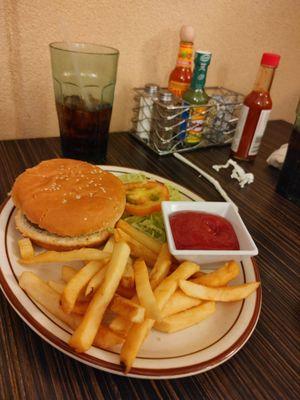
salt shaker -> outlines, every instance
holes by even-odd
[[[161,152],[167,152],[171,150],[175,144],[174,139],[177,133],[178,127],[178,119],[176,116],[178,112],[175,106],[176,101],[175,98],[171,92],[167,90],[161,89],[158,94],[158,101],[155,102],[153,114],[153,123],[151,131],[151,136],[150,141],[151,145]]]
[[[140,97],[138,119],[136,131],[137,135],[144,141],[148,143],[149,139],[153,109],[153,101],[157,99],[158,89],[159,91],[159,86],[155,84],[150,83],[145,85],[143,92]]]

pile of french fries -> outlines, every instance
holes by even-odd
[[[206,274],[200,271],[200,266],[191,262],[184,262],[179,265],[172,259],[166,243],[162,244],[139,231],[121,219],[110,238],[102,250],[87,248],[64,252],[47,251],[36,255],[29,239],[20,239],[19,244],[22,265],[29,265],[54,262],[84,261],[84,265],[79,271],[67,265],[61,265],[61,282],[44,281],[32,272],[26,271],[21,274],[19,284],[28,295],[43,306],[46,310],[72,328],[73,332],[68,344],[78,352],[86,352],[92,345],[106,350],[120,344],[120,361],[126,373],[130,371],[141,347],[152,328],[165,333],[172,333],[192,326],[207,318],[215,312],[217,302],[237,301],[246,298],[258,288],[259,282],[248,283],[238,286],[226,286],[229,282],[239,275],[239,265],[233,261],[226,263],[219,269]]]

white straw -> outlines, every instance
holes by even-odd
[[[236,209],[238,212],[238,208],[235,204],[230,198],[217,180],[204,171],[186,158],[184,157],[180,154],[176,152],[172,154],[174,155],[174,157],[181,161],[195,170],[203,177],[213,185],[218,192],[224,199],[225,200],[233,205]]]

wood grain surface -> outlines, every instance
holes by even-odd
[[[158,381],[130,379],[99,371],[69,358],[53,348],[26,326],[10,306],[2,294],[0,306],[1,319],[0,332],[0,399],[132,399],[150,400],[159,399],[293,399],[299,398],[299,325],[297,319],[299,315],[298,300],[299,282],[300,208],[282,197],[275,192],[279,171],[266,165],[265,161],[270,153],[288,140],[292,126],[282,121],[269,122],[259,155],[253,164],[244,164],[247,169],[255,174],[255,182],[242,190],[230,177],[230,172],[226,170],[218,174],[211,169],[211,165],[225,163],[229,154],[229,148],[211,148],[189,153],[187,157],[218,179],[238,207],[243,218],[259,249],[258,263],[260,268],[263,291],[263,303],[261,316],[255,331],[246,345],[229,361],[211,371],[188,378]],[[171,156],[160,157],[144,147],[128,134],[111,134],[107,164],[138,168],[174,180],[200,195],[206,200],[217,201],[222,200],[216,191],[194,171]],[[18,174],[42,160],[61,156],[58,138],[49,138],[0,142],[0,202],[4,200]]]

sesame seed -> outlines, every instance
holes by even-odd
[[[87,221],[87,217],[86,218],[85,216],[84,221]]]
[[[75,197],[77,200],[81,199],[81,196],[80,195],[76,195]]]
[[[66,201],[68,200],[64,199],[62,200],[62,204],[64,204],[68,202]]]

